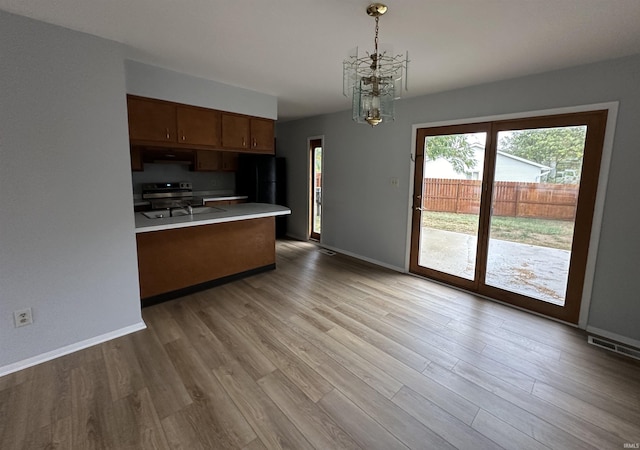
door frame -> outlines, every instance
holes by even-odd
[[[419,130],[416,136],[414,157],[415,164],[413,164],[414,172],[412,183],[413,187],[413,210],[411,230],[411,238],[414,238],[414,231],[419,228],[422,214],[416,214],[416,209],[423,207],[422,189],[423,179],[418,179],[415,174],[419,169],[417,164],[424,165],[424,143],[423,139],[427,136],[437,136],[483,132],[486,133],[485,154],[489,154],[492,137],[492,124],[488,122],[475,122],[471,123],[439,127],[429,127],[425,137]],[[479,210],[478,215],[478,237],[476,249],[475,274],[471,281],[456,275],[437,271],[438,270],[422,267],[422,273],[429,277],[438,276],[437,281],[448,283],[459,288],[476,292],[479,286],[479,279],[478,274],[483,271],[484,265],[480,262],[486,259],[481,249],[481,236],[487,235],[488,220],[484,220]],[[492,182],[483,176],[482,182],[481,211],[487,209],[488,200],[491,196],[487,188]],[[489,168],[493,162],[492,157],[482,161],[484,175],[489,174]],[[418,260],[411,260],[411,246],[409,252],[409,270],[414,270],[411,274],[416,274],[415,269],[418,264]],[[417,189],[421,191],[418,197],[416,193]],[[422,156],[417,155],[420,148]]]
[[[412,135],[410,153],[410,186],[415,178],[416,144],[418,129],[423,128],[429,128],[516,119],[524,119],[532,117],[586,112],[598,110],[608,110],[606,123],[594,209],[585,270],[580,311],[577,326],[582,329],[586,329],[587,325],[599,242],[607,188],[619,102],[609,102],[522,112],[480,117],[476,117],[416,124],[412,125]],[[405,249],[405,272],[409,274],[414,193],[412,188],[408,193],[407,234]],[[552,319],[575,326],[574,324],[549,317]]]
[[[308,240],[312,239],[313,227],[313,195],[311,192],[312,188],[313,162],[311,155],[311,145],[312,141],[320,140],[322,143],[322,167],[324,173],[325,143],[325,139],[324,135],[319,135],[317,136],[311,136],[307,138],[306,154],[307,166],[306,184],[307,196],[306,194],[307,202],[307,238]],[[320,238],[318,242],[322,243],[322,233],[320,233]],[[321,224],[322,222],[322,214],[321,216]]]

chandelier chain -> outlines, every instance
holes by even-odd
[[[378,58],[378,44],[379,24],[379,16],[375,16],[375,36],[374,43],[376,58],[376,69],[379,63]]]

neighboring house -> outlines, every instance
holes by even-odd
[[[495,181],[536,182],[544,181],[551,168],[538,163],[503,152],[498,151],[496,168]],[[474,144],[475,158],[476,164],[470,169],[462,173],[456,172],[451,164],[445,158],[439,158],[425,163],[425,178],[460,179],[470,179],[475,180],[482,179],[483,171],[484,149],[481,145]]]

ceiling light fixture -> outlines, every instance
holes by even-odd
[[[403,83],[405,91],[407,88],[406,74],[408,63],[408,53],[395,55],[389,47],[379,50],[378,38],[379,28],[379,18],[387,12],[387,6],[380,3],[373,3],[367,7],[366,11],[368,15],[375,18],[375,27],[374,52],[361,57],[358,53],[358,48],[354,49],[343,63],[343,95],[352,97],[353,120],[359,123],[369,123],[372,127],[382,122],[394,120],[394,100],[400,98]]]

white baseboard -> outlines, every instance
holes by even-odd
[[[142,320],[138,323],[107,333],[88,339],[54,350],[14,363],[0,367],[0,377],[46,362],[71,353],[120,337],[141,330],[146,329],[146,325]]]
[[[392,265],[376,260],[354,253],[336,247],[325,245],[324,243],[315,241],[311,241],[307,238],[301,237],[287,232],[286,236],[296,240],[313,243],[319,247],[325,248],[357,259],[361,260],[383,267],[402,273],[406,273],[405,269],[401,267]]]
[[[608,338],[617,342],[631,346],[640,349],[640,340],[630,338],[611,332],[594,327],[588,325],[586,328],[586,331],[601,337]]]
[[[401,267],[392,265],[373,259],[357,254],[335,247],[319,243],[319,246],[351,257],[371,263],[379,266],[384,267],[397,272],[406,273],[405,269]]]

